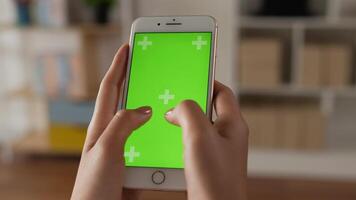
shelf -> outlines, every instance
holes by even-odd
[[[323,179],[348,180],[356,181],[356,151],[332,152],[334,151],[316,152],[302,152],[292,151],[270,150],[251,150],[249,154],[249,159],[248,163],[249,175],[261,177],[286,177],[290,178]]]
[[[0,31],[8,30],[29,31],[42,31],[53,32],[74,31],[80,30],[82,31],[93,34],[94,33],[105,33],[107,34],[120,32],[121,31],[120,26],[113,24],[104,25],[90,24],[81,24],[79,25],[71,25],[63,27],[37,26],[38,25],[26,26],[21,27],[23,26],[10,25],[2,26],[0,24]]]
[[[308,23],[308,24],[312,23],[319,24],[324,22],[325,20],[322,18],[305,18],[301,17],[291,18],[271,17],[242,17],[240,23],[242,24],[240,24],[242,28],[259,28],[284,29],[288,29],[292,28],[295,24],[304,24]]]
[[[298,97],[306,97],[319,98],[321,93],[317,90],[307,90],[297,89],[290,87],[280,87],[282,88],[271,89],[267,89],[247,88],[241,88],[238,90],[238,94],[242,96],[273,96]]]
[[[12,149],[15,154],[24,155],[31,155],[50,156],[80,156],[82,152],[64,151],[60,151],[52,149],[50,144],[49,135],[50,134],[44,133],[31,133],[21,138],[13,143],[12,148]]]
[[[38,95],[29,87],[25,86],[25,87],[10,91],[7,91],[0,95],[1,96],[3,96],[3,98],[13,99],[14,98],[24,98],[22,97],[34,98],[40,96]]]
[[[308,29],[347,29],[356,30],[356,22],[355,24],[356,18],[343,18],[336,21],[329,21],[324,18],[320,17],[310,17],[312,18],[304,17],[287,18],[279,17],[242,17],[240,22],[238,22],[238,26],[240,26],[243,28],[267,29],[290,29],[301,25]]]
[[[305,152],[278,150],[250,150],[248,163],[249,165],[249,176],[270,177],[279,177],[321,179],[333,179],[356,180],[356,151],[336,152]],[[52,150],[49,144],[48,136],[45,134],[36,133],[38,134],[31,134],[16,142],[13,146],[13,150],[15,154],[28,155],[57,156],[78,156],[81,154],[77,152],[60,152]]]
[[[306,89],[294,87],[290,87],[286,86],[287,87],[282,87],[273,89],[269,89],[261,88],[262,89],[254,88],[242,88],[238,89],[237,93],[242,96],[266,96],[287,97],[291,97],[312,98],[321,98],[322,95],[329,94],[340,96],[356,98],[356,87],[354,90],[353,88],[347,89]]]

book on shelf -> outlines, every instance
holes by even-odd
[[[303,61],[302,65],[300,69],[301,73],[300,74],[301,76],[299,80],[300,85],[306,88],[319,88],[323,87],[338,88],[344,88],[348,87],[351,83],[352,61],[352,49],[349,45],[341,43],[307,43],[303,50]]]
[[[92,115],[94,111],[95,103],[94,101],[76,102],[69,101],[65,100],[50,100],[48,105],[49,111],[49,118],[51,122],[51,123],[68,124],[87,126],[89,125]]]
[[[30,35],[31,41],[28,42],[32,49],[29,55],[32,59],[35,73],[35,77],[36,87],[38,91],[52,98],[67,98],[75,100],[86,100],[95,97],[98,90],[99,82],[97,72],[100,67],[99,65],[93,64],[89,65],[87,59],[95,63],[95,58],[91,58],[87,57],[86,50],[87,46],[86,41],[82,38],[82,34],[81,30],[62,30],[57,34],[40,30],[35,30]]]
[[[30,102],[25,98],[17,98],[15,99],[3,99],[0,103],[1,112],[0,113],[0,132],[1,130],[0,139],[1,142],[7,142],[12,139],[20,137],[24,135],[32,129],[31,119],[29,111],[30,106]]]
[[[105,72],[104,67],[109,66],[116,49],[120,45],[113,42],[117,36],[110,36],[108,40],[104,35],[93,35],[87,36],[84,30],[80,29],[61,30],[51,31],[40,29],[25,30],[13,29],[0,32],[0,57],[5,67],[12,71],[17,71],[17,79],[9,80],[18,83],[22,76],[26,76],[26,79],[33,80],[34,86],[37,91],[53,98],[64,97],[76,100],[85,100],[95,98],[99,88],[100,79]],[[95,37],[104,38],[106,39],[99,39]]]
[[[279,134],[278,143],[278,147],[282,148],[283,149],[298,149],[302,146],[303,140],[302,142],[303,129],[302,131],[303,123],[303,110],[301,106],[296,104],[292,105],[289,103],[283,103],[278,106],[278,117],[279,125],[278,130]]]
[[[303,50],[303,62],[301,67],[300,68],[300,79],[299,84],[304,87],[307,88],[320,88],[322,84],[322,53],[320,46],[313,44],[306,44]]]
[[[12,139],[18,138],[32,132],[44,132],[48,129],[47,110],[46,103],[44,99],[39,97],[34,96],[30,96],[26,94],[19,95],[9,96],[0,100],[0,133],[0,141],[8,141]]]
[[[81,152],[83,147],[86,136],[87,126],[83,126],[70,124],[64,124],[52,123],[49,129],[49,133],[50,149],[56,152],[60,152],[73,153],[77,154]]]
[[[281,66],[282,58],[282,41],[276,38],[248,38],[241,40],[240,48],[239,67],[238,73],[239,81],[241,87],[254,88],[273,88],[278,87],[281,82],[282,70]]]
[[[89,80],[86,76],[84,67],[79,60],[79,54],[69,54],[65,52],[56,52],[54,53],[50,53],[39,55],[35,59],[35,83],[36,88],[39,93],[45,94],[52,98],[84,99],[88,96],[88,90],[87,85]]]
[[[356,11],[356,1],[352,0],[345,0],[341,1],[338,1],[339,8],[339,12],[341,16],[338,17],[351,18],[352,18],[356,16],[355,9]]]
[[[331,43],[324,46],[324,56],[322,64],[326,66],[327,75],[325,76],[326,80],[324,80],[328,86],[336,88],[345,88],[351,84],[352,50],[351,46],[344,44],[335,44]]]
[[[251,146],[267,148],[271,148],[276,147],[277,142],[278,126],[277,116],[275,111],[273,107],[261,105],[255,104],[257,105],[247,105],[242,105],[242,112],[246,119],[248,125],[250,129],[250,142],[249,140]]]
[[[263,141],[259,141],[259,133],[260,133],[259,129],[259,125],[258,123],[260,115],[259,114],[258,110],[258,105],[252,106],[249,105],[249,104],[245,104],[247,105],[241,106],[241,110],[245,120],[248,125],[249,129],[249,145],[252,146],[259,146],[262,142]]]
[[[63,31],[59,34],[55,34],[40,30],[23,31],[16,29],[9,29],[0,32],[0,59],[3,67],[0,69],[6,74],[2,78],[6,86],[5,90],[13,90],[22,88],[30,85],[41,94],[47,94],[51,97],[66,97],[77,100],[86,99],[90,99],[96,95],[99,79],[95,76],[96,68],[100,66],[92,65],[89,67],[85,65],[83,54],[81,47],[85,46],[79,36],[78,32],[68,31]]]
[[[25,63],[29,60],[27,60],[25,55],[22,50],[24,47],[25,36],[23,35],[21,31],[13,29],[8,29],[0,31],[0,64],[1,64],[0,68],[1,86],[5,92],[9,92],[23,88],[27,86],[29,81],[28,81],[30,77],[28,72],[25,67]]]
[[[67,0],[37,0],[35,1],[34,2],[35,18],[38,25],[44,26],[59,27],[63,27],[67,25],[68,24],[67,13]]]
[[[79,102],[74,102],[66,100],[50,100],[48,105],[50,126],[49,131],[49,135],[51,147],[54,151],[65,152],[70,152],[77,153],[81,151],[86,135],[86,130],[90,122],[92,115],[94,111],[94,101]]]
[[[286,149],[298,149],[309,150],[322,149],[325,145],[325,120],[318,104],[307,102],[299,103],[301,102],[265,102],[259,101],[255,102],[243,103],[241,107],[242,112],[250,128],[250,145],[254,147],[263,148]]]
[[[319,105],[308,104],[307,105],[303,105],[305,106],[305,110],[303,114],[303,124],[304,122],[303,130],[305,134],[304,135],[305,138],[302,140],[304,141],[303,148],[311,150],[316,149],[321,149],[325,147],[326,137],[325,130],[326,132],[326,122],[325,117],[318,106]]]
[[[12,25],[16,24],[16,10],[15,1],[13,0],[0,0],[0,26],[3,25]]]
[[[277,140],[278,136],[277,137],[278,131],[278,119],[275,111],[275,107],[271,106],[261,106],[259,110],[258,127],[259,125],[258,132],[259,140],[263,146],[263,147],[270,148],[276,147]]]

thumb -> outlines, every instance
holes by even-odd
[[[198,135],[203,134],[206,132],[210,132],[208,131],[212,126],[212,125],[200,107],[195,101],[190,100],[186,100],[182,102],[181,102],[177,107],[167,112],[165,116],[166,120],[175,125],[182,127],[184,135],[188,136],[187,133],[189,133],[189,136],[194,136],[192,135],[200,136]]]
[[[104,143],[104,146],[116,146],[118,145],[123,147],[129,135],[135,130],[141,126],[149,120],[152,114],[152,110],[151,107],[146,106],[131,110],[121,110],[116,113],[105,130],[101,136],[98,141]]]

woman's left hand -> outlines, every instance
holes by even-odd
[[[132,110],[123,110],[117,111],[120,92],[124,81],[126,69],[129,46],[126,44],[121,47],[116,54],[112,64],[101,83],[99,92],[97,98],[94,113],[88,129],[87,134],[77,175],[71,199],[75,200],[82,199],[88,200],[93,199],[113,199],[117,200],[124,199],[137,199],[138,193],[135,191],[123,190],[124,172],[125,168],[124,163],[124,145],[128,136],[136,129],[141,126],[150,119],[152,112],[151,107],[142,107]]]

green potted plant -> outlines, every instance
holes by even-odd
[[[87,4],[93,8],[95,13],[95,21],[100,24],[106,24],[109,20],[109,14],[111,7],[115,4],[116,0],[84,0]]]

